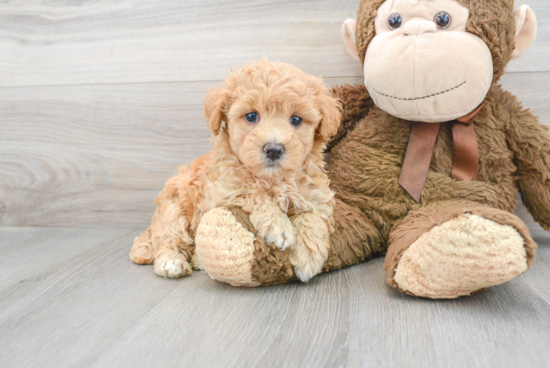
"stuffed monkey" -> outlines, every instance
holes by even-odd
[[[511,94],[498,85],[507,63],[527,51],[536,35],[535,13],[525,5],[514,11],[512,0],[362,0],[359,8],[357,22],[347,19],[341,31],[349,52],[364,66],[365,86],[336,87],[333,92],[343,103],[342,125],[329,145],[330,159],[327,167],[332,189],[336,192],[334,213],[335,231],[330,240],[330,253],[322,271],[332,271],[385,254],[385,268],[389,285],[407,294],[436,299],[460,297],[510,280],[526,271],[534,261],[536,246],[525,224],[513,214],[518,189],[527,208],[544,229],[550,230],[550,139],[546,127]],[[235,285],[253,286],[275,284],[295,280],[288,251],[282,252],[258,236],[244,212],[237,208],[216,208],[204,216],[196,237],[197,251],[201,264],[212,278]]]

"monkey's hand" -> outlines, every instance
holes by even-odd
[[[537,222],[545,229],[550,231],[550,138],[547,127],[539,123],[537,118],[528,110],[522,108],[517,101],[507,129],[507,136],[508,144],[515,154],[514,160],[518,169],[519,177],[517,182],[524,203]]]

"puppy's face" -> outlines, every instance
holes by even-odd
[[[334,134],[339,124],[340,115],[338,105],[320,79],[306,74],[287,64],[262,62],[249,65],[239,72],[233,73],[226,79],[226,86],[216,93],[214,98],[222,98],[224,101],[220,118],[225,121],[229,139],[229,144],[236,157],[252,172],[258,177],[274,177],[300,169],[306,158],[313,150],[318,154],[330,136]],[[209,116],[208,104],[209,96],[206,101],[205,116]]]
[[[250,89],[243,91],[230,108],[228,114],[228,127],[230,146],[240,160],[255,174],[261,176],[275,176],[298,169],[312,149],[315,133],[321,121],[321,113],[314,100],[309,96],[304,96],[299,84],[293,83],[287,83],[272,89],[260,99],[254,98],[263,93],[258,90]]]

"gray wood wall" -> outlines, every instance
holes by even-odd
[[[361,83],[362,69],[347,53],[340,39],[340,25],[347,17],[355,18],[359,0],[231,0],[95,0],[68,0],[55,2],[43,0],[0,1],[0,226],[46,226],[147,225],[154,209],[154,197],[177,166],[209,151],[209,131],[203,122],[201,102],[208,88],[218,85],[229,70],[261,57],[291,63],[307,72],[325,77],[328,84]],[[539,36],[529,53],[510,64],[501,84],[516,94],[550,126],[550,3],[546,0],[528,0],[539,19]]]

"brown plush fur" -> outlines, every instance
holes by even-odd
[[[328,238],[332,228],[332,197],[322,155],[328,138],[336,132],[340,118],[339,105],[319,78],[308,75],[287,64],[262,61],[230,74],[225,81],[225,86],[213,90],[205,100],[205,116],[213,133],[215,146],[210,154],[197,159],[189,166],[180,166],[179,173],[168,181],[156,200],[158,207],[149,229],[136,238],[130,257],[135,263],[146,264],[155,263],[155,273],[167,277],[178,277],[191,273],[195,233],[203,214],[213,208],[221,206],[237,206],[244,209],[260,235],[276,243],[280,249],[290,245],[292,265],[307,279],[318,273],[328,255]],[[270,142],[283,143],[284,155],[274,164],[266,159],[264,148]],[[257,124],[249,124],[243,117],[249,112],[257,112],[261,118]],[[304,121],[300,128],[291,126],[289,120],[293,114],[302,117]]]
[[[252,265],[252,271],[253,281],[257,282],[263,285],[272,285],[289,282],[297,279],[292,269],[289,249],[281,251],[261,237],[250,221],[247,214],[242,208],[231,206],[226,209],[231,211],[238,222],[255,237],[254,261]]]
[[[345,137],[349,131],[353,130],[360,119],[368,114],[369,110],[374,106],[374,104],[367,91],[366,87],[363,85],[343,86],[334,87],[332,93],[340,99],[343,103],[342,108],[343,111],[340,125],[336,134],[332,137],[327,145],[327,151],[329,151]]]
[[[475,35],[482,39],[487,45],[491,51],[493,59],[494,76],[493,83],[497,82],[504,73],[505,68],[511,57],[514,47],[515,26],[513,10],[514,0],[456,0],[461,4],[469,8],[470,15],[466,29],[466,31]],[[376,18],[377,10],[386,0],[363,0],[360,5],[357,18],[356,45],[361,62],[364,62],[366,51],[370,42],[375,35],[375,30],[374,19]]]
[[[367,117],[363,118],[341,143],[332,150],[329,171],[333,189],[337,191],[335,208],[336,232],[330,239],[334,250],[336,244],[340,244],[338,252],[350,256],[357,253],[358,244],[367,244],[377,252],[380,246],[386,248],[392,230],[406,218],[423,208],[429,209],[432,204],[442,202],[449,203],[449,213],[471,213],[454,202],[458,199],[475,203],[488,214],[495,209],[512,212],[518,203],[515,198],[519,187],[523,200],[535,218],[545,229],[550,230],[550,138],[545,127],[509,93],[502,90],[501,86],[494,86],[486,97],[484,109],[476,119],[475,127],[479,145],[480,166],[478,180],[471,182],[454,181],[450,176],[453,152],[450,125],[441,126],[421,203],[417,203],[397,184],[410,133],[410,123],[395,118],[374,107]],[[364,228],[363,236],[350,238],[347,234],[362,233],[346,225],[352,222],[348,219],[341,220],[337,214],[341,211],[342,203],[361,209],[355,220],[363,222],[370,218],[370,226]],[[519,225],[521,221],[517,218],[506,223],[514,226],[526,240],[530,265],[534,252],[534,247],[527,231]],[[426,214],[432,218],[439,216],[436,212]],[[388,266],[388,271],[391,280],[392,267]],[[427,227],[437,226],[433,223]]]
[[[333,93],[343,101],[344,109],[343,117],[369,111],[355,122],[344,124],[338,135],[338,144],[330,151],[329,174],[333,188],[337,193],[335,204],[336,233],[331,237],[332,250],[342,259],[354,259],[358,262],[389,247],[385,265],[390,285],[399,288],[393,276],[402,253],[423,234],[451,219],[468,213],[481,216],[502,225],[512,226],[523,237],[528,267],[533,263],[536,245],[532,240],[526,227],[520,219],[509,213],[515,208],[518,188],[527,207],[543,228],[550,230],[550,138],[545,127],[509,93],[495,83],[485,98],[483,111],[476,117],[474,125],[479,146],[479,167],[477,181],[454,181],[450,176],[453,153],[452,135],[449,123],[441,125],[421,202],[417,203],[397,184],[411,131],[410,123],[392,116],[369,104],[366,88],[362,90],[363,97],[357,95],[358,88],[336,88]],[[466,30],[481,38],[490,48],[493,58],[494,71],[493,84],[501,77],[513,51],[515,30],[512,0],[457,0],[471,10]],[[369,42],[375,36],[374,23],[377,9],[384,0],[363,0],[359,9],[356,38],[360,57],[363,61]],[[352,219],[337,214],[351,213],[350,209],[358,209]],[[362,224],[359,231],[356,224]]]

